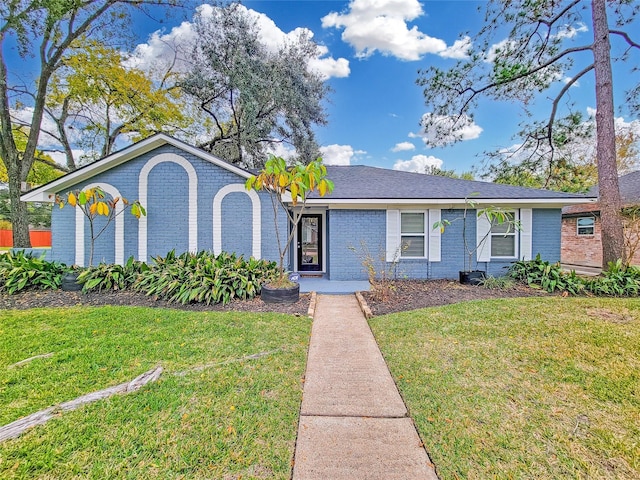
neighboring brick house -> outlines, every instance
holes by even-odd
[[[336,184],[332,194],[321,198],[311,197],[292,244],[288,270],[317,273],[333,280],[362,280],[368,277],[357,252],[364,244],[375,257],[380,251],[390,267],[396,257],[399,272],[411,278],[456,278],[463,268],[465,255],[462,238],[462,222],[454,222],[463,212],[466,198],[472,195],[479,208],[492,205],[510,209],[523,226],[521,231],[504,233],[472,214],[467,224],[467,239],[473,246],[485,238],[475,256],[479,268],[493,275],[504,273],[504,267],[518,259],[529,259],[539,253],[549,261],[560,261],[561,207],[587,202],[586,196],[361,166],[328,166],[328,177]],[[203,250],[224,251],[267,259],[278,259],[272,206],[265,192],[245,191],[244,183],[251,173],[164,134],[157,134],[23,195],[22,201],[54,201],[56,195],[98,184],[109,194],[141,201],[148,214],[137,221],[132,215],[121,215],[96,244],[95,261],[122,263],[130,256],[145,261],[174,249],[178,252]],[[53,210],[51,258],[69,264],[86,265],[89,247],[88,226],[79,211],[69,207]],[[448,220],[453,223],[442,232],[432,227],[438,220]],[[282,231],[287,228],[285,211],[278,211],[278,221]]]
[[[599,268],[603,267],[602,252],[600,212],[598,202],[592,203],[567,206],[562,209],[562,247],[561,262],[569,267],[574,266],[594,267]],[[626,207],[640,204],[640,170],[619,177],[619,185],[622,203]],[[636,252],[631,263],[640,266],[640,252]],[[590,196],[598,197],[598,187],[596,186],[589,191]]]

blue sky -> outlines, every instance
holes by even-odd
[[[449,147],[428,148],[421,137],[420,118],[428,112],[420,87],[416,85],[417,71],[433,65],[448,67],[465,51],[458,42],[461,32],[476,32],[482,27],[483,15],[477,8],[485,3],[467,0],[426,1],[410,0],[295,0],[249,0],[242,3],[260,21],[267,41],[276,42],[302,28],[309,30],[322,49],[315,64],[333,90],[327,102],[328,125],[316,129],[326,163],[361,164],[408,170],[423,170],[426,164],[463,172],[479,165],[482,151],[511,147],[516,141],[513,137],[521,120],[519,105],[482,101],[466,140]],[[134,32],[140,43],[136,51],[140,63],[151,62],[167,54],[165,44],[190,35],[190,22],[196,9],[210,8],[195,2],[188,8],[153,12],[161,22],[147,16],[134,17]],[[571,90],[571,97],[583,113],[595,106],[592,79],[584,79]],[[617,106],[621,104],[626,89],[640,78],[638,74],[630,74],[630,64],[623,64],[614,70]],[[578,27],[577,43],[591,43],[592,33],[586,21]],[[547,114],[549,103],[544,93],[533,109],[543,116]],[[626,125],[635,120],[634,126],[640,131],[640,121],[621,115],[620,123]],[[640,55],[636,53],[631,59],[638,66]],[[622,43],[617,40],[617,52]]]
[[[327,1],[305,0],[258,0],[243,2],[246,8],[258,13],[264,22],[272,21],[283,36],[299,28],[309,29],[317,43],[325,47],[324,59],[329,83],[333,91],[327,104],[329,125],[317,129],[317,137],[322,147],[325,160],[330,163],[366,164],[388,168],[419,169],[431,164],[460,172],[467,171],[478,165],[483,151],[509,147],[515,143],[513,136],[521,119],[519,105],[484,101],[476,111],[475,124],[467,139],[452,146],[429,149],[421,139],[420,118],[427,112],[421,89],[416,83],[418,70],[433,65],[450,66],[465,49],[455,48],[462,32],[477,32],[482,26],[483,12],[477,10],[484,2],[461,0],[436,1],[400,0],[335,0]],[[595,106],[592,81],[584,78],[578,86],[571,89],[571,96],[583,113]],[[638,76],[629,75],[630,65],[615,69],[616,100],[619,105],[630,81],[638,82]],[[583,44],[591,42],[592,34],[586,23],[577,26],[579,30],[577,42]],[[546,115],[549,103],[543,94],[534,110]],[[171,37],[171,20],[163,25],[162,35]],[[157,28],[146,19],[143,27],[148,34]],[[274,37],[273,24],[265,35]],[[624,117],[619,121],[627,123],[635,119]]]

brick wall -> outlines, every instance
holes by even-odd
[[[562,245],[561,259],[562,263],[594,267],[602,267],[601,225],[599,216],[595,217],[594,235],[590,236],[577,236],[577,217],[564,217],[562,220],[561,239]]]
[[[377,260],[381,254],[384,259],[386,239],[386,210],[330,210],[328,217],[328,231],[331,235],[328,242],[328,263],[331,280],[367,280],[367,274],[361,260],[362,245],[364,245],[376,259],[376,263],[381,263]]]
[[[81,188],[89,184],[109,184],[117,188],[121,195],[131,201],[140,198],[139,186],[141,170],[148,161],[160,154],[175,154],[186,159],[196,172],[197,180],[197,215],[196,222],[197,250],[213,250],[213,200],[217,192],[223,187],[230,184],[244,185],[243,177],[170,145],[166,145],[121,164],[73,188]],[[152,168],[148,176],[147,217],[147,259],[159,255],[165,255],[171,248],[180,253],[189,250],[189,215],[193,206],[189,204],[189,176],[184,167],[172,162],[163,162]],[[252,228],[253,224],[251,202],[245,193],[236,192],[227,194],[222,201],[222,215],[223,219],[222,238],[223,249],[247,256],[252,254]],[[54,208],[52,216],[52,258],[68,264],[76,263],[75,209],[67,205],[64,209]],[[261,257],[276,261],[278,257],[272,207],[267,193],[258,193],[261,203],[262,238]],[[139,221],[128,212],[124,216],[124,260],[131,256],[138,258],[138,247]],[[94,264],[100,261],[114,262],[114,225],[110,225],[101,238],[97,240]],[[90,236],[88,222],[85,222],[85,265],[88,261]],[[279,223],[286,234],[286,215],[279,211]]]
[[[441,237],[441,261],[433,262],[426,259],[400,259],[396,265],[384,264],[379,260],[384,257],[386,238],[386,210],[331,210],[328,223],[331,234],[329,238],[329,269],[331,279],[340,280],[367,279],[367,274],[361,260],[362,254],[361,240],[365,243],[370,253],[374,258],[377,270],[385,269],[400,278],[404,277],[421,279],[434,278],[457,279],[459,271],[464,269],[467,258],[462,242],[462,223],[459,219],[464,215],[462,209],[442,209],[440,218],[451,222]],[[534,257],[539,253],[543,259],[555,262],[560,260],[560,237],[561,209],[534,209],[532,222],[532,253]],[[508,259],[477,263],[474,252],[471,268],[483,270],[494,276],[504,275],[513,261]],[[467,216],[467,237],[469,244],[476,244],[476,217],[473,213]]]
[[[564,217],[562,220],[562,262],[571,265],[579,265],[593,267],[602,267],[602,258],[601,227],[600,216],[596,214],[595,219],[594,235],[590,236],[577,236],[577,217]],[[631,264],[636,265],[640,265],[640,251],[637,251],[632,259]]]

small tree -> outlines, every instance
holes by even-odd
[[[300,163],[288,167],[284,159],[280,157],[271,156],[260,173],[256,176],[251,176],[246,182],[246,189],[264,190],[269,193],[273,207],[276,236],[279,252],[279,276],[276,286],[285,287],[289,282],[284,269],[284,260],[295,234],[297,226],[303,214],[309,195],[316,191],[321,197],[332,192],[334,187],[333,182],[326,178],[327,171],[322,159],[318,158],[307,165]],[[291,228],[284,243],[278,224],[278,207],[286,212]],[[292,210],[288,208],[286,197],[287,192],[291,197]]]
[[[462,216],[455,219],[453,221],[462,221],[462,230],[463,244],[465,255],[464,271],[468,272],[472,271],[473,256],[484,243],[491,233],[491,229],[475,244],[470,244],[467,235],[467,221],[469,210],[476,209],[477,203],[476,201],[467,197],[465,200],[465,206]],[[485,217],[490,225],[505,225],[507,229],[505,235],[514,230],[521,231],[521,222],[515,219],[514,214],[510,211],[500,207],[490,206],[484,208],[475,210],[477,218]],[[453,222],[445,219],[434,223],[433,229],[439,229],[442,233]]]
[[[108,198],[106,193],[101,187],[97,186],[96,187],[68,192],[65,198],[56,195],[56,202],[61,209],[67,204],[80,209],[89,222],[90,232],[90,246],[89,265],[92,266],[95,242],[100,237],[115,218],[129,208],[132,215],[139,219],[142,216],[146,216],[146,211],[139,201],[135,201],[131,203],[126,199],[120,197]],[[105,224],[96,232],[95,220],[101,216],[106,218]],[[122,200],[124,207],[118,211],[115,206]]]

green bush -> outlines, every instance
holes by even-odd
[[[607,270],[605,270],[601,276],[585,280],[585,286],[586,290],[596,295],[603,296],[614,296],[618,297],[625,296],[636,296],[640,291],[640,269],[632,266],[625,267],[620,259],[616,263],[610,262]]]
[[[539,253],[534,260],[515,262],[510,268],[507,275],[519,281],[525,282],[530,286],[537,286],[551,293],[558,291],[562,292],[566,291],[572,294],[578,294],[582,292],[584,288],[584,281],[573,272],[569,273],[563,271],[559,263],[552,264],[541,259]]]
[[[63,274],[69,271],[68,267],[62,263],[45,261],[44,256],[38,257],[34,257],[22,251],[15,252],[9,251],[0,256],[0,290],[12,294],[28,288],[51,289],[57,289],[60,287]]]
[[[83,292],[110,290],[122,290],[131,288],[138,278],[141,273],[149,270],[148,266],[145,262],[137,261],[131,256],[124,265],[110,264],[101,263],[96,266],[90,267],[80,273],[78,281],[83,284]]]
[[[575,271],[563,272],[559,263],[552,264],[542,260],[538,254],[535,259],[530,261],[517,261],[510,267],[508,275],[531,286],[539,287],[551,293],[555,291],[566,292],[573,294],[589,293],[600,296],[632,296],[640,294],[640,269],[632,266],[625,267],[621,260],[614,263],[609,263],[608,269],[604,271],[601,276],[586,278],[578,276]]]
[[[234,298],[245,299],[255,297],[260,291],[261,285],[277,277],[277,263],[252,258],[248,259],[224,252],[216,256],[212,252],[202,251],[196,254],[189,252],[176,256],[175,251],[171,251],[164,257],[155,257],[152,265],[140,275],[134,285],[135,289],[148,295],[154,295],[172,302],[178,302],[184,304],[195,302],[228,304]]]

